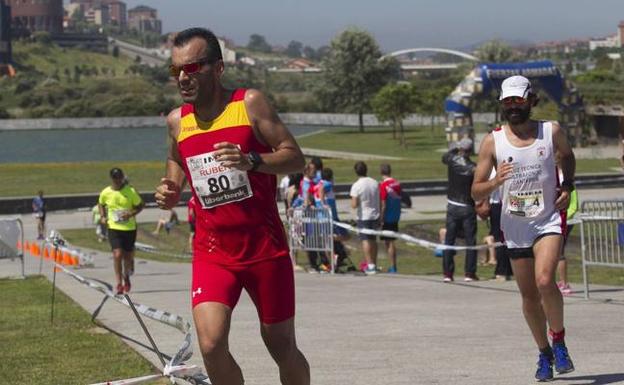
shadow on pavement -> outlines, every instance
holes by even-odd
[[[559,380],[568,381],[589,381],[587,382],[580,382],[574,385],[603,385],[620,383],[624,381],[624,373],[613,373],[609,374],[605,374],[591,375],[571,377],[556,377],[555,381]]]

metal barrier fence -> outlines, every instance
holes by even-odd
[[[336,258],[334,257],[333,236],[333,222],[330,208],[304,207],[299,207],[291,211],[288,220],[288,234],[291,257],[294,261],[296,250],[306,251],[327,252],[331,263],[331,272],[334,273],[336,266]]]
[[[18,218],[11,219],[0,219],[0,259],[12,259],[19,258],[21,262],[21,272],[23,278],[25,276],[24,267],[24,255],[21,249],[24,244],[24,234],[22,221]]]
[[[588,266],[598,266],[624,268],[624,200],[606,201],[598,200],[582,202],[581,209],[581,239],[582,267],[585,295],[585,299],[589,298]]]

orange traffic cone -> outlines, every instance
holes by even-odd
[[[79,266],[79,259],[78,255],[74,254],[72,254],[71,257],[71,265],[74,266]]]
[[[34,243],[34,256],[36,257],[40,257],[41,255],[41,249],[38,243]]]
[[[22,250],[22,244],[20,240],[18,240],[16,246],[17,250]]]
[[[28,241],[26,241],[23,245],[23,251],[28,252],[30,251],[30,246]]]
[[[62,255],[61,265],[70,265],[70,254],[68,251],[64,251]]]
[[[44,247],[43,256],[43,258],[48,259],[50,259],[50,253],[48,247]]]

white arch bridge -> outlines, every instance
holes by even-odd
[[[400,57],[416,53],[426,52],[447,54],[461,58],[471,62],[478,62],[478,58],[468,53],[456,50],[440,48],[410,48],[395,51],[383,56],[382,59],[386,57]],[[442,63],[426,63],[415,61],[410,62],[401,62],[401,68],[405,71],[432,70],[448,70],[457,68],[462,62]]]

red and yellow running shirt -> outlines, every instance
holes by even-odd
[[[264,260],[286,256],[289,252],[283,227],[276,204],[276,176],[258,172],[244,171],[223,167],[213,157],[215,143],[228,142],[238,145],[244,154],[252,150],[261,153],[270,153],[273,149],[257,141],[247,113],[244,100],[246,89],[238,89],[233,92],[229,102],[220,116],[209,122],[200,121],[194,113],[194,105],[186,104],[181,107],[181,121],[177,144],[184,171],[193,191],[196,202],[196,232],[193,245],[194,259],[205,260],[223,265],[246,265]]]

